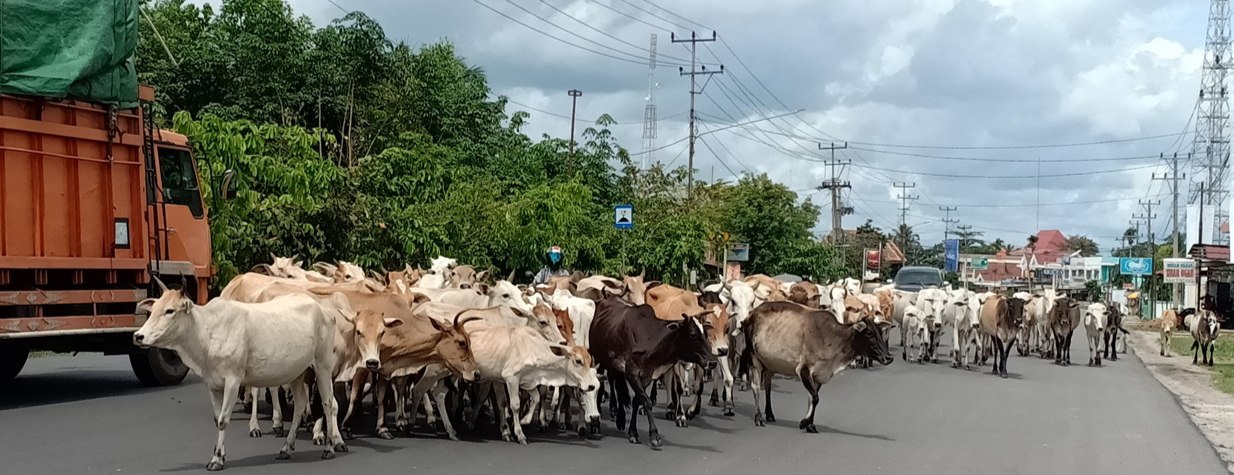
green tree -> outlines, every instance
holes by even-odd
[[[1099,246],[1089,237],[1082,235],[1078,235],[1074,236],[1071,236],[1066,239],[1066,246],[1069,251],[1079,251],[1082,256],[1095,256],[1099,254]]]

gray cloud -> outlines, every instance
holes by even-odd
[[[773,2],[662,0],[655,3],[717,30],[763,83],[790,108],[807,108],[803,115],[758,124],[767,134],[745,128],[711,134],[705,140],[720,157],[700,143],[696,163],[701,178],[733,179],[725,165],[737,172],[763,172],[827,206],[824,194],[808,194],[828,173],[822,164],[793,156],[803,154],[824,159],[813,140],[788,138],[785,134],[830,141],[822,134],[859,142],[972,146],[1088,142],[1181,132],[1196,99],[1207,12],[1206,3],[1141,0],[928,0],[893,2],[784,0]],[[613,130],[622,144],[634,151],[641,150],[641,121],[647,88],[647,66],[609,59],[551,40],[469,1],[334,0],[344,8],[364,11],[382,23],[390,37],[416,45],[449,38],[469,61],[484,68],[495,92],[536,108],[569,114],[568,88],[583,89],[578,115],[587,121],[607,112],[623,123]],[[836,157],[854,160],[847,174],[857,214],[844,219],[849,228],[870,218],[887,229],[899,218],[892,181],[917,182],[909,224],[918,224],[925,243],[942,239],[940,204],[1033,204],[1039,193],[1034,179],[956,179],[914,175],[921,172],[966,175],[1036,175],[1037,164],[948,161],[849,149]],[[587,38],[642,58],[650,32],[659,34],[659,52],[679,58],[689,57],[686,48],[669,42],[667,22],[630,7],[636,5],[674,22],[691,25],[639,0],[548,0],[556,7],[640,49],[595,33],[537,1],[515,0],[519,5]],[[713,61],[713,53],[726,65],[726,74],[708,85],[698,103],[705,130],[721,126],[712,117],[741,120],[784,110],[740,65],[723,45],[715,42],[699,49],[700,60]],[[1040,202],[1090,201],[1159,194],[1163,188],[1150,180],[1152,168],[1108,174],[1041,179]],[[1073,159],[1149,155],[1175,151],[1172,138],[1083,147],[1016,150],[935,150],[864,147],[920,154],[1008,159]],[[1107,249],[1138,205],[1131,201],[1040,208],[1040,227],[1093,236]],[[962,208],[952,215],[993,237],[1019,244],[1037,227],[1037,208]],[[687,134],[683,115],[665,119],[688,109],[688,83],[673,66],[658,69],[659,145],[667,144]],[[1154,165],[1154,160],[1042,164],[1043,175]],[[550,27],[503,0],[479,0],[512,17],[580,45],[618,55]],[[569,121],[530,110],[529,135],[567,136]],[[343,13],[326,0],[292,0],[293,8],[321,25]],[[684,143],[657,152],[654,157],[666,162],[680,156]],[[604,5],[660,27],[655,28],[613,12]],[[787,155],[762,143],[766,141],[793,152]],[[817,229],[821,232],[830,224],[825,216]],[[746,98],[742,85],[757,99]]]

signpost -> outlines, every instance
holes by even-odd
[[[975,257],[970,259],[969,263],[969,267],[974,270],[988,270],[988,258],[982,257]]]
[[[958,272],[959,256],[959,239],[947,239],[945,242],[945,250],[944,254],[945,268],[947,272]]]
[[[633,206],[628,204],[614,205],[614,225],[616,229],[627,230],[632,229],[634,224],[633,211]]]
[[[1163,260],[1163,283],[1187,283],[1194,282],[1196,278],[1196,263],[1194,260],[1185,258],[1167,258]]]
[[[750,247],[748,243],[732,243],[726,254],[726,260],[736,262],[747,262],[749,259],[749,253]]]
[[[1120,273],[1125,275],[1140,276],[1151,275],[1152,271],[1152,258],[1128,257],[1120,258]]]

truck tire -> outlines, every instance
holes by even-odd
[[[143,385],[150,387],[171,386],[179,384],[187,375],[188,369],[183,363],[175,352],[168,350],[155,348],[147,350],[139,350],[129,354],[130,362],[136,376]]]
[[[0,348],[0,383],[9,381],[16,377],[22,369],[28,358],[29,350],[21,346],[10,348]]]

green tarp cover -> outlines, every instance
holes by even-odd
[[[138,34],[138,0],[0,0],[0,93],[72,98],[129,108],[137,106],[138,90],[134,59]]]

